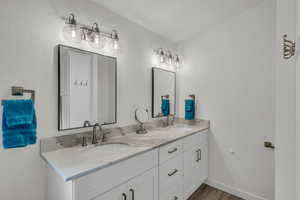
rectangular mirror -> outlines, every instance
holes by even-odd
[[[85,121],[89,121],[91,124],[98,123],[103,125],[117,123],[116,115],[117,109],[116,103],[117,101],[117,59],[113,57],[110,57],[70,47],[59,45],[58,55],[59,71],[59,130],[64,130],[82,128]]]
[[[176,80],[176,73],[174,72],[158,68],[152,68],[152,116],[153,118],[166,116],[171,115],[175,115],[176,113]]]

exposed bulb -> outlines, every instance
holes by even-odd
[[[160,55],[160,62],[163,63],[165,62],[165,59],[163,55]]]
[[[119,43],[118,41],[114,40],[113,43],[113,48],[114,50],[118,50],[120,48]]]
[[[71,33],[72,38],[76,38],[76,31],[74,30],[72,30]]]
[[[98,46],[100,42],[99,35],[96,35],[94,40],[96,41],[94,41]]]

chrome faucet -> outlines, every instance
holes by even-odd
[[[98,123],[97,123],[93,125],[93,133],[92,140],[92,144],[96,144],[98,143],[97,138],[97,127],[99,128],[100,134],[102,134],[100,138],[101,138],[101,142],[103,141],[104,135],[102,132],[102,128],[100,124]]]
[[[83,127],[93,127],[92,143],[92,144],[96,144],[98,143],[97,136],[97,127],[99,128],[100,134],[102,134],[100,138],[101,138],[101,142],[103,142],[105,138],[104,139],[105,135],[101,132],[103,132],[102,129],[101,125],[98,123],[97,123],[92,126],[90,122],[86,120],[87,121],[84,121]],[[82,146],[86,146],[86,139],[84,136]]]

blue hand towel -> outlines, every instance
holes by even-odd
[[[3,109],[3,120],[2,124],[3,138],[3,144],[4,148],[12,148],[23,147],[31,144],[35,144],[37,139],[36,134],[37,122],[33,104],[31,100],[6,100],[3,104],[4,108]]]
[[[195,101],[191,99],[187,99],[186,101],[185,99],[185,120],[195,120]]]
[[[161,111],[163,115],[164,116],[168,116],[170,113],[170,100],[168,99],[162,99],[161,106]]]
[[[8,127],[12,127],[18,125],[31,124],[33,120],[34,107],[33,104],[32,100],[5,100],[3,103],[4,108],[4,112],[6,120],[6,124]]]

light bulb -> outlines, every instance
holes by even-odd
[[[97,34],[95,37],[95,41],[94,41],[98,46],[99,42],[99,36]]]
[[[119,42],[115,40],[113,42],[113,49],[117,50],[121,47],[119,47]]]
[[[165,59],[163,55],[160,55],[160,62],[163,63],[165,62]]]
[[[74,30],[72,30],[71,33],[72,38],[76,38],[76,31]]]

